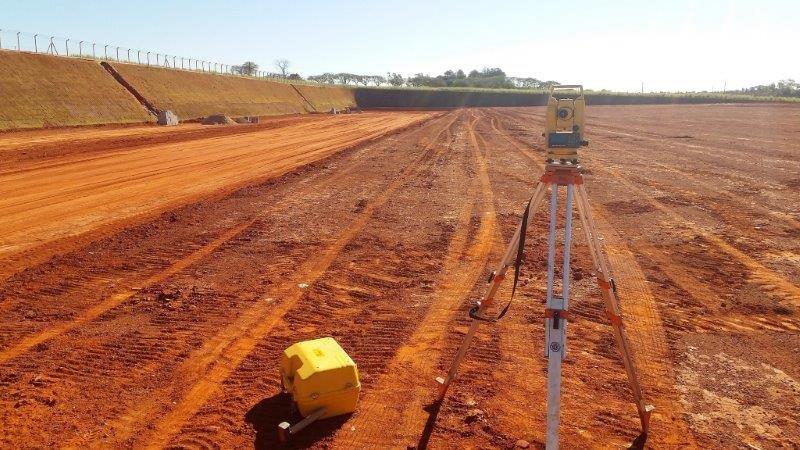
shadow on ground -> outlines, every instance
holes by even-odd
[[[251,424],[256,432],[254,444],[254,449],[274,449],[279,448],[294,449],[307,448],[320,440],[333,435],[351,416],[345,415],[317,421],[307,427],[285,444],[281,443],[278,438],[278,424],[284,421],[288,421],[293,424],[301,420],[302,416],[291,408],[292,400],[290,395],[286,393],[280,393],[271,397],[265,398],[251,408],[245,415],[245,421]]]
[[[427,420],[416,449],[419,450],[423,450],[427,449],[428,444],[442,405],[442,401],[435,401],[425,407],[424,410],[430,414]]]

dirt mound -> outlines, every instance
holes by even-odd
[[[204,118],[201,122],[204,125],[228,125],[236,123],[229,117],[225,115],[221,114],[214,114]]]

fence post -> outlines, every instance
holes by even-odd
[[[116,50],[116,59],[119,63],[119,48],[117,45]]]
[[[82,47],[83,41],[81,41],[83,40],[79,41],[79,57],[82,57]]]
[[[93,58],[97,59],[96,58],[96,53],[95,49],[96,47],[96,43],[92,43],[92,52]]]
[[[147,64],[147,66],[150,66],[150,63],[149,56],[151,52],[147,51],[149,52],[146,52]]]
[[[130,63],[130,54],[131,50],[129,47],[127,50],[127,62]]]
[[[20,38],[20,36],[21,32],[17,32],[17,50],[20,51],[21,51]]]
[[[160,65],[160,54],[158,53],[156,53],[156,64],[157,66]]]
[[[137,50],[137,60],[138,64],[141,64],[141,60],[140,56],[141,54],[141,50]]]
[[[175,69],[176,67],[176,56],[173,56],[173,67],[171,68]]]
[[[104,49],[104,56],[105,60],[108,60],[107,50],[108,44],[105,44]]]
[[[69,48],[68,43],[69,45],[69,40],[68,38],[65,40],[66,56],[69,56]]]
[[[38,53],[38,44],[37,40],[38,34],[34,34],[34,41],[35,49],[35,53]]]

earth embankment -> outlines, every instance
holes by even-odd
[[[93,125],[113,123],[117,124],[140,123],[151,121],[151,116],[145,108],[95,61],[73,58],[63,58],[23,52],[0,51],[0,126],[0,130],[13,129]]]

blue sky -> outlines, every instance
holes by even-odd
[[[291,60],[291,69],[304,75],[342,71],[383,75],[387,72],[440,74],[446,69],[500,67],[510,75],[583,83],[589,87],[636,91],[644,81],[645,90],[703,90],[741,87],[789,78],[800,79],[800,59],[796,55],[800,38],[800,1],[593,1],[439,1],[284,1],[278,2],[206,0],[118,1],[0,1],[0,29],[28,31],[234,64],[251,58],[268,71],[277,57]]]

